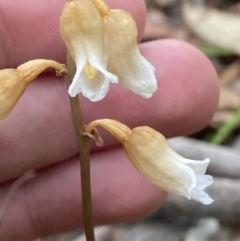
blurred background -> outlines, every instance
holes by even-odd
[[[208,173],[214,176],[215,183],[206,190],[215,201],[212,205],[205,206],[197,202],[189,201],[185,198],[169,195],[163,206],[150,218],[133,223],[100,227],[96,228],[96,241],[217,241],[240,241],[240,112],[240,0],[213,0],[209,1],[199,0],[190,1],[170,0],[145,0],[148,10],[147,23],[143,41],[148,41],[167,38],[175,38],[189,42],[201,50],[210,60],[216,69],[219,76],[221,91],[218,109],[209,125],[203,130],[189,137],[180,137],[169,140],[170,145],[179,153],[188,158],[201,160],[208,156],[211,160]],[[44,239],[42,241],[85,241],[80,231],[60,236]]]

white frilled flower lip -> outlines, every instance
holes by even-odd
[[[69,88],[69,94],[73,97],[80,93],[92,101],[98,101],[104,98],[108,92],[110,83],[117,83],[129,89],[135,93],[146,98],[150,98],[157,89],[157,82],[154,73],[154,68],[140,53],[137,46],[137,28],[135,22],[130,14],[122,10],[109,10],[106,4],[99,0],[68,0],[64,8],[60,18],[60,31],[69,53],[76,65],[76,73],[72,82]]]
[[[200,202],[204,204],[211,204],[214,200],[203,190],[214,182],[210,175],[205,175],[206,170],[209,163],[209,158],[205,159],[202,161],[186,159],[174,152],[168,145],[164,136],[150,127],[144,126],[131,129],[121,123],[114,120],[106,119],[98,120],[92,122],[87,126],[86,131],[90,132],[95,126],[100,125],[120,141],[123,145],[128,157],[137,170],[147,179],[154,184],[168,192],[187,197],[188,199],[192,199]]]

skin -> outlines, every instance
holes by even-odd
[[[28,241],[44,236],[72,230],[82,226],[81,213],[82,215],[76,139],[72,122],[66,87],[61,77],[56,77],[54,72],[48,70],[29,86],[10,116],[0,122],[0,182],[0,207],[8,190],[12,179],[31,169],[37,169],[36,177],[22,186],[15,195],[5,218],[0,236],[0,240],[11,241]],[[218,98],[218,80],[214,69],[208,60],[196,49],[188,44],[175,40],[160,40],[139,45],[141,52],[156,67],[156,75],[159,82],[159,89],[151,99],[146,100],[116,85],[112,85],[110,91],[104,100],[96,103],[92,103],[80,96],[85,124],[94,119],[105,118],[112,118],[120,121],[132,127],[143,125],[148,125],[156,129],[168,137],[192,133],[204,127],[211,118],[217,106]],[[92,176],[92,192],[95,224],[100,224],[124,222],[138,219],[149,215],[159,207],[166,196],[165,192],[152,185],[137,172],[128,160],[121,146],[116,145],[116,141],[105,132],[101,132],[105,142],[105,147],[100,150],[94,147],[91,160]],[[13,68],[29,60],[39,58],[53,59],[65,63],[66,50],[58,32],[58,20],[65,0],[34,1],[22,0],[20,2],[0,0],[0,20],[1,30],[0,53],[0,68]],[[126,0],[107,1],[111,8],[121,8],[130,12],[136,20],[139,32],[139,41],[142,37],[145,21],[146,11],[143,0],[130,1]]]

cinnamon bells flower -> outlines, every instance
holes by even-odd
[[[0,70],[0,120],[8,116],[24,92],[28,84],[32,81],[47,68],[54,68],[58,72],[63,73],[66,71],[64,66],[56,61],[41,59],[36,59],[38,60],[33,60],[25,63],[21,65],[16,69],[6,69]]]
[[[204,204],[211,204],[213,201],[211,197],[203,190],[214,182],[210,175],[205,175],[206,170],[210,160],[207,158],[202,161],[186,159],[175,152],[168,145],[164,136],[150,127],[146,126],[137,127],[132,130],[123,124],[117,121],[109,119],[102,119],[100,120],[96,120],[90,123],[86,128],[86,132],[91,132],[96,126],[100,125],[121,142],[129,159],[138,171],[147,179],[154,184],[168,192],[187,197],[188,199],[192,199],[200,202]]]
[[[68,0],[64,7],[63,11],[60,18],[60,31],[63,39],[67,47],[68,52],[76,64],[76,73],[70,86],[68,92],[73,97],[80,93],[92,101],[98,101],[104,98],[108,92],[110,83],[117,83],[124,87],[129,89],[135,93],[146,98],[150,98],[157,89],[157,82],[154,73],[154,68],[141,54],[137,46],[137,29],[135,21],[130,14],[122,10],[110,10],[106,4],[101,0]]]

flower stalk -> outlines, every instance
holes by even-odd
[[[92,206],[91,193],[90,170],[90,139],[87,135],[83,135],[84,131],[84,127],[82,117],[80,105],[79,101],[78,96],[74,97],[69,97],[71,108],[72,118],[75,129],[76,135],[77,135],[79,154],[80,165],[81,187],[82,197],[83,219],[84,224],[86,239],[88,241],[95,241],[94,233],[94,229],[92,219]],[[67,73],[65,76],[65,81],[69,87],[75,74],[75,65],[71,57],[68,54],[67,59]]]

